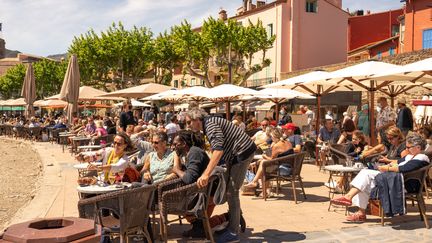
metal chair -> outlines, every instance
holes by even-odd
[[[263,175],[262,179],[263,189],[263,197],[265,201],[267,198],[267,182],[276,181],[277,185],[276,190],[277,195],[279,193],[280,183],[282,181],[287,181],[291,183],[292,190],[295,203],[297,204],[296,185],[297,180],[300,184],[304,199],[307,199],[304,188],[301,176],[301,172],[303,163],[306,153],[302,152],[302,153],[293,154],[267,161],[263,161]],[[282,165],[289,165],[292,170],[291,175],[281,175],[279,167]]]
[[[432,168],[432,164],[424,167],[417,170],[406,173],[403,174],[404,178],[404,183],[405,183],[410,180],[414,180],[418,182],[420,185],[419,190],[416,192],[405,193],[405,201],[408,201],[417,202],[421,220],[423,220],[426,228],[428,229],[430,228],[426,213],[426,205],[423,196],[423,192],[425,185],[425,178],[427,177],[428,171]],[[384,226],[384,213],[382,207],[382,206],[379,202],[379,206],[380,210],[379,210],[381,218],[381,225]]]

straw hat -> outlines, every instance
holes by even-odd
[[[404,104],[405,106],[406,102],[406,99],[405,98],[401,98],[398,100],[398,104]]]

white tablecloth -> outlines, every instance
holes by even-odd
[[[132,185],[129,183],[124,182],[119,185],[115,185],[101,186],[97,184],[93,185],[85,186],[77,186],[77,190],[79,193],[88,194],[101,194],[109,192],[118,191],[116,190],[126,189],[124,188],[129,187]]]
[[[72,166],[76,169],[87,169],[87,168],[89,165],[89,163],[79,163],[81,164],[76,164]],[[91,164],[98,166],[102,165],[102,162],[92,162]]]

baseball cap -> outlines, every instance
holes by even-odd
[[[296,127],[294,123],[288,123],[284,125],[283,124],[282,129],[291,130],[295,130]]]

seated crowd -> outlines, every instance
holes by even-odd
[[[217,165],[228,167],[224,179],[231,182],[227,184],[227,192],[232,198],[228,199],[229,213],[210,217],[210,225],[222,230],[220,239],[237,239],[238,228],[244,229],[245,223],[241,213],[238,195],[241,187],[244,195],[255,195],[263,178],[263,162],[309,150],[311,157],[315,157],[315,144],[322,144],[318,159],[322,165],[327,161],[330,153],[328,146],[334,144],[346,144],[344,152],[354,160],[362,162],[365,166],[351,183],[352,188],[345,196],[334,198],[331,203],[348,206],[354,205],[359,208],[358,212],[349,216],[346,220],[357,222],[366,220],[365,210],[371,192],[376,187],[375,178],[386,172],[395,172],[406,173],[428,165],[430,161],[423,151],[426,145],[431,143],[432,129],[422,128],[420,134],[409,132],[406,138],[403,131],[393,124],[382,127],[378,134],[378,146],[368,146],[369,138],[365,133],[362,113],[368,107],[363,107],[357,120],[346,115],[341,123],[335,124],[332,114],[328,113],[318,133],[314,131],[313,113],[304,106],[300,112],[308,115],[308,126],[303,135],[283,108],[280,120],[276,121],[271,117],[264,118],[260,123],[252,116],[244,122],[241,116],[234,116],[232,122],[216,117],[211,117],[199,110],[180,111],[176,114],[171,111],[158,115],[155,108],[145,111],[140,119],[133,115],[130,103],[124,103],[124,112],[118,117],[108,117],[91,116],[73,120],[69,127],[64,116],[25,119],[3,119],[2,123],[16,126],[66,128],[76,136],[84,136],[94,140],[104,138],[110,134],[115,136],[111,146],[105,146],[97,151],[78,153],[76,159],[82,162],[102,161],[101,165],[90,165],[87,170],[100,172],[106,182],[111,183],[122,180],[122,176],[127,175],[129,181],[139,181],[145,184],[157,184],[175,178],[181,178],[185,185],[195,183],[201,188],[207,185],[209,177]],[[202,222],[193,217],[186,218],[192,224],[192,228],[182,234],[187,237],[205,236]],[[281,174],[289,176],[292,172],[290,166],[281,165],[275,168]],[[216,205],[212,198],[206,212],[211,216]],[[341,187],[346,183],[341,180],[327,184],[328,187]],[[250,163],[254,154],[262,154],[262,159]],[[255,132],[249,138],[245,132],[251,130]],[[415,190],[419,185],[412,185],[411,189]],[[242,187],[245,176],[248,182]],[[102,139],[101,144],[107,144],[106,140]]]

